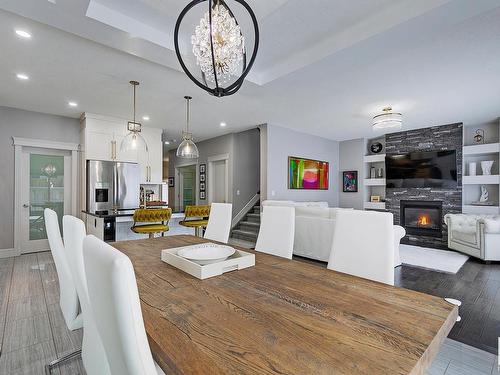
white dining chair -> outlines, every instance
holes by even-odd
[[[78,296],[70,268],[68,262],[63,242],[60,231],[57,213],[49,208],[45,208],[44,213],[44,218],[47,236],[52,256],[54,261],[59,283],[60,294],[59,303],[66,326],[70,330],[76,330],[82,328],[83,324],[82,316],[80,313],[80,308]],[[55,367],[63,363],[80,355],[82,350],[76,350],[58,358],[46,365],[46,372],[49,372]]]
[[[224,243],[228,243],[231,228],[232,214],[232,204],[228,203],[212,203],[211,205],[209,218],[206,230],[204,234],[204,238]]]
[[[127,256],[94,236],[90,235],[85,238],[83,244],[83,257],[90,304],[93,314],[96,318],[95,322],[105,350],[110,368],[112,374],[129,375],[151,375],[164,374],[160,367],[153,360],[146,334],[141,309],[135,275],[131,261]]]
[[[261,224],[255,248],[256,251],[265,253],[285,258],[292,259],[295,230],[295,208],[282,206],[265,206],[261,216]]]
[[[89,299],[83,257],[83,241],[86,236],[85,224],[80,219],[66,214],[63,218],[63,233],[68,262],[73,277],[80,302],[82,312],[83,320],[82,360],[87,375],[111,375],[105,351],[95,323],[95,317],[92,312]]]
[[[342,210],[337,213],[334,229],[333,243],[327,268],[333,270],[392,285],[394,285],[394,236],[393,217],[392,213],[355,210]]]

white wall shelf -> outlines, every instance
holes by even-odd
[[[496,206],[482,206],[468,205],[464,205],[463,208],[463,213],[470,214],[498,214],[500,213],[500,209],[498,205]]]
[[[364,158],[364,162],[366,163],[370,163],[385,162],[385,160],[386,154],[376,154],[374,155],[366,155]]]
[[[364,184],[367,186],[385,186],[386,184],[386,179],[384,178],[365,178],[364,180]]]
[[[496,184],[500,184],[500,175],[478,175],[474,176],[463,176],[463,184],[466,185],[475,185],[475,184],[479,185]]]
[[[383,210],[385,209],[385,202],[364,202],[364,209],[368,209]]]
[[[468,146],[464,146],[463,150],[463,154],[464,156],[471,155],[492,154],[499,153],[500,151],[500,143],[492,143],[488,144],[485,144]]]
[[[463,145],[463,176],[462,181],[463,185],[462,190],[462,212],[469,214],[500,214],[499,203],[500,199],[500,172],[499,168],[500,152],[500,122],[482,125],[485,135],[486,144]],[[481,173],[481,161],[494,160],[492,175],[477,175],[475,176],[465,175],[470,173],[470,167],[471,163],[476,163],[476,172]],[[488,191],[490,201],[495,202],[495,206],[482,206],[472,204],[480,199],[481,191],[481,185],[484,185]],[[472,142],[477,128],[472,126],[464,127],[464,139],[465,143]]]

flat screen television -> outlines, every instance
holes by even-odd
[[[396,155],[388,155],[386,158],[386,188],[420,188],[424,187],[443,188],[453,188],[457,187],[457,171],[456,150],[448,150],[444,151],[436,151],[414,152],[406,154]]]

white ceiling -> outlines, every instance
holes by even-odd
[[[416,128],[455,122],[478,125],[498,119],[500,112],[500,5],[499,0],[256,0],[248,1],[258,16],[261,34],[259,55],[251,75],[237,95],[220,99],[209,96],[194,85],[181,70],[173,50],[173,25],[186,0],[59,0],[56,4],[43,0],[1,0],[0,20],[0,105],[75,117],[84,111],[119,117],[131,116],[131,93],[128,80],[139,80],[138,107],[141,116],[145,113],[152,118],[146,125],[164,128],[172,139],[178,137],[185,121],[184,94],[194,96],[192,105],[193,129],[196,139],[202,139],[264,123],[271,123],[339,140],[373,135],[370,124],[371,117],[388,104],[404,114],[404,128]],[[21,40],[13,31],[18,28],[29,30],[33,35],[32,40]],[[30,80],[21,82],[15,76],[19,71],[30,75]],[[249,23],[242,20],[242,27],[250,39]],[[68,108],[68,100],[78,101],[78,108]],[[225,128],[218,127],[221,120],[229,125]],[[186,31],[182,37],[188,42],[189,35]]]

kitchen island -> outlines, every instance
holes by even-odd
[[[89,211],[85,210],[82,211],[85,216],[84,221],[86,225],[87,234],[91,234],[104,241],[109,242],[128,240],[141,239],[149,238],[147,235],[134,233],[130,228],[133,226],[133,215],[136,209],[120,209],[118,210]]]

